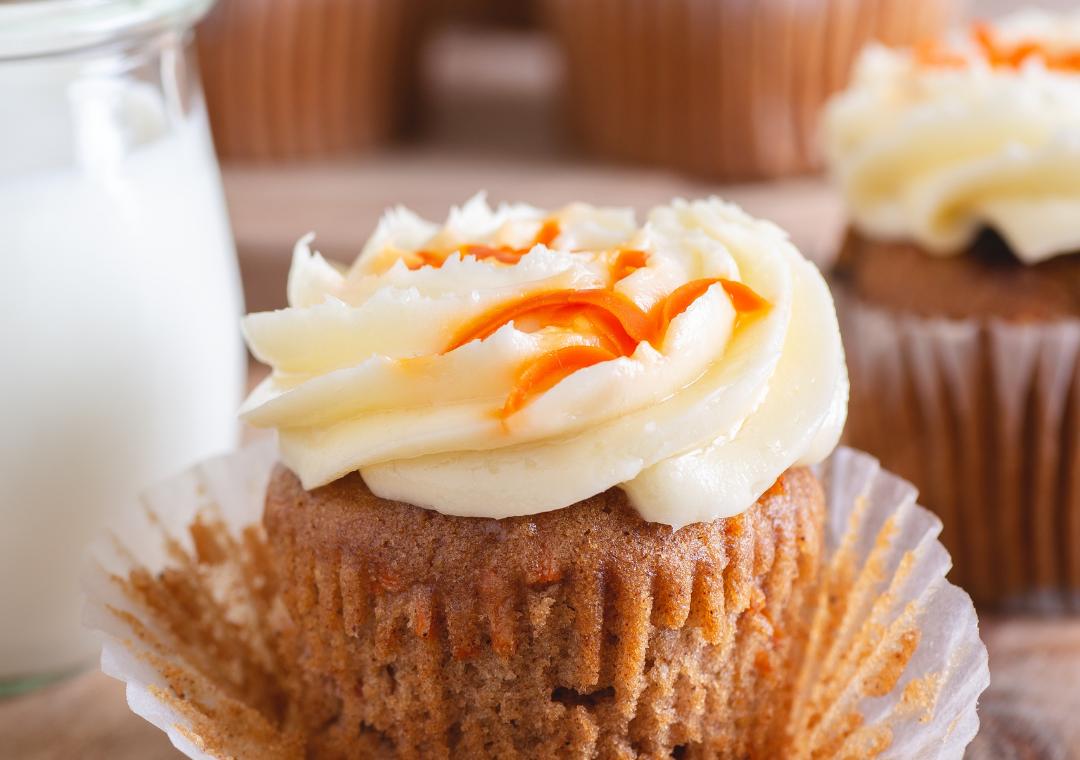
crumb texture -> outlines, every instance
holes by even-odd
[[[307,737],[307,756],[320,759],[371,757],[373,736],[402,758],[734,758],[783,756],[799,662],[809,637],[822,548],[824,499],[820,485],[807,469],[790,470],[760,501],[740,516],[679,529],[643,522],[617,488],[557,512],[503,520],[451,517],[373,496],[356,473],[308,493],[288,469],[278,466],[271,480],[264,523],[280,581],[275,629],[288,699],[282,725],[288,734]]]

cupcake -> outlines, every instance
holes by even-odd
[[[1080,388],[1075,367],[1080,341],[1080,61],[1080,15],[1057,18],[1030,11],[907,50],[870,47],[860,58],[852,86],[828,105],[824,125],[829,165],[847,201],[853,223],[835,269],[848,306],[841,311],[852,374],[850,440],[920,487],[923,501],[945,522],[942,539],[955,560],[954,578],[978,600],[1060,609],[1080,590],[1080,451],[1074,396]]]
[[[550,213],[519,204],[492,209],[478,196],[435,226],[400,208],[389,212],[352,267],[328,263],[302,240],[295,250],[286,311],[248,315],[243,326],[251,347],[275,369],[242,407],[248,422],[277,428],[279,438],[203,464],[152,491],[89,556],[86,623],[104,636],[103,669],[128,683],[129,702],[193,758],[730,758],[959,757],[977,729],[976,700],[989,678],[971,599],[943,579],[950,559],[935,538],[941,522],[914,503],[914,489],[859,452],[834,447],[844,420],[848,381],[829,289],[780,230],[716,199],[655,208],[642,228],[629,212],[574,204]]]
[[[690,756],[777,755],[809,624],[808,606],[819,575],[824,505],[820,484],[806,468],[832,451],[845,419],[847,384],[838,330],[826,284],[777,229],[715,199],[656,208],[640,229],[629,212],[574,204],[550,213],[519,204],[491,210],[479,195],[437,227],[400,208],[388,213],[351,268],[336,267],[299,244],[289,279],[290,309],[247,316],[243,327],[253,353],[275,370],[244,404],[241,417],[252,425],[277,428],[282,462],[269,483],[265,519],[268,544],[279,565],[287,622],[280,634],[294,721],[329,757],[344,757],[366,727],[378,731],[404,755],[422,757],[661,757],[685,750]]]
[[[412,105],[408,98],[419,41],[419,8],[416,0],[221,0],[198,26],[196,36],[208,113],[218,154],[224,159],[275,160],[319,157],[355,152],[383,143],[399,133]]]
[[[573,131],[586,149],[608,159],[659,164],[720,180],[737,181],[805,173],[819,167],[818,116],[824,99],[845,85],[855,53],[870,39],[900,46],[945,30],[961,4],[956,0],[813,0],[796,3],[736,0],[643,0],[544,0],[542,6],[566,53],[570,91],[569,108]]]

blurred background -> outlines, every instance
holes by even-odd
[[[201,68],[242,271],[247,308],[252,311],[284,307],[284,284],[293,243],[303,233],[316,231],[316,247],[330,258],[351,262],[388,203],[402,203],[430,219],[444,219],[448,207],[485,188],[493,202],[519,200],[551,208],[578,198],[644,210],[676,195],[695,196],[717,192],[787,227],[804,253],[821,262],[832,255],[845,223],[839,203],[818,180],[816,117],[822,99],[843,85],[851,59],[870,37],[900,44],[935,33],[954,19],[991,18],[1026,5],[1010,0],[803,3],[823,10],[810,26],[816,41],[796,38],[796,3],[762,3],[792,12],[741,20],[761,36],[755,48],[772,52],[763,64],[748,44],[731,60],[723,59],[714,38],[753,2],[712,3],[713,14],[691,19],[692,2],[645,3],[634,6],[650,18],[621,20],[603,0],[432,0],[428,3],[331,0],[221,0],[197,29]],[[366,67],[323,45],[329,36],[319,23],[372,48],[349,52],[374,64]],[[737,80],[754,77],[776,102],[763,103],[738,90]],[[386,31],[370,39],[366,19],[378,19]],[[1071,8],[1066,0],[1043,0],[1040,8]],[[703,39],[697,51],[686,41],[696,27]],[[801,66],[803,46],[818,65]],[[354,82],[333,69],[354,66]],[[701,81],[708,93],[693,92],[693,80]],[[342,21],[345,7],[352,7],[351,21]]]

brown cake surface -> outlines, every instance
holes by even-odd
[[[285,729],[307,736],[309,758],[370,758],[374,742],[400,758],[759,758],[783,756],[787,712],[819,571],[824,513],[823,490],[808,469],[791,469],[753,507],[736,517],[673,529],[641,520],[618,488],[558,511],[502,520],[454,517],[373,496],[357,473],[307,493],[290,470],[278,465],[268,490],[265,519],[270,548],[282,577],[278,636],[290,697]]]
[[[1028,265],[1018,260],[999,236],[990,231],[984,232],[963,254],[952,256],[933,256],[914,243],[867,239],[856,231],[850,230],[836,265],[836,273],[864,303],[898,312],[914,313],[920,316],[965,319],[971,317],[998,317],[1015,322],[1052,320],[1067,317],[1080,317],[1080,253],[1058,256],[1038,264]]]

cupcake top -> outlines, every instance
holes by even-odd
[[[876,45],[864,51],[855,67],[852,85],[826,105],[824,124],[827,162],[845,194],[856,228],[872,238],[913,241],[932,254],[945,255],[963,252],[985,226],[998,231],[1021,262],[1035,263],[1060,254],[1080,250],[1080,12],[1063,18],[1028,10],[992,25],[980,24],[948,40],[896,51]]]
[[[715,198],[654,208],[641,228],[630,211],[574,204],[550,213],[521,204],[490,209],[481,194],[451,213],[444,226],[429,223],[401,207],[387,213],[351,268],[331,263],[309,250],[310,235],[297,244],[288,283],[289,309],[246,316],[242,329],[254,354],[274,370],[243,404],[241,418],[256,426],[278,428],[281,457],[309,490],[358,469],[373,493],[449,514],[500,518],[561,509],[619,484],[645,519],[677,526],[734,515],[750,506],[791,465],[818,462],[833,450],[846,418],[847,378],[832,299],[817,269],[800,255],[781,230]]]

